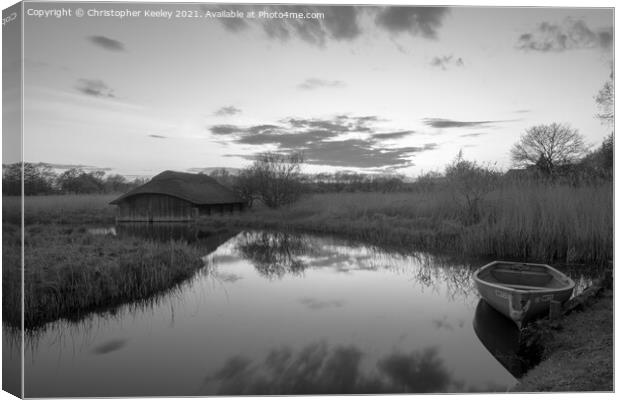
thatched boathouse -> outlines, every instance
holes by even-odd
[[[154,177],[147,183],[132,190],[109,203],[118,206],[117,221],[134,221],[151,222],[174,221],[190,221],[201,215],[239,211],[243,210],[245,203],[236,195],[232,191],[218,183],[215,179],[203,174],[194,174],[171,171],[164,171]]]

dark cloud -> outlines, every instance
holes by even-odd
[[[218,125],[208,128],[212,133],[221,137],[226,137],[227,142],[253,146],[269,145],[282,152],[303,151],[306,162],[310,164],[357,168],[399,168],[412,165],[412,158],[415,154],[437,148],[437,143],[428,143],[420,146],[398,147],[386,147],[382,141],[405,137],[416,132],[404,130],[391,132],[378,132],[374,124],[381,120],[376,116],[359,116],[339,115],[329,119],[312,119],[290,118],[282,120],[279,125],[260,125],[245,127],[230,125]],[[248,159],[252,159],[252,155],[234,155]],[[351,134],[359,135],[363,138],[350,138]]]
[[[408,33],[414,36],[420,36],[433,39],[437,37],[437,33],[442,24],[444,18],[449,11],[449,8],[443,7],[418,7],[396,6],[384,7],[376,16],[375,23],[379,26],[394,34],[404,33]]]
[[[320,88],[342,88],[346,86],[344,82],[337,80],[332,80],[332,81],[315,78],[310,78],[296,86],[300,89],[305,90],[312,90]]]
[[[412,35],[433,38],[437,37],[437,31],[441,26],[443,18],[448,11],[446,7],[402,7],[336,6],[309,6],[293,5],[261,6],[248,5],[234,7],[245,13],[252,11],[258,16],[258,12],[277,13],[315,13],[322,14],[322,18],[306,18],[302,19],[288,18],[268,18],[264,17],[252,19],[242,18],[217,18],[229,32],[242,32],[252,25],[260,27],[268,37],[280,41],[286,41],[296,38],[320,47],[324,47],[328,40],[341,41],[350,41],[356,39],[363,33],[360,24],[360,20],[364,14],[374,17],[377,26],[392,34],[407,32]],[[221,11],[222,7],[214,6],[202,6],[203,11]]]
[[[430,143],[420,147],[386,148],[376,146],[374,141],[358,139],[347,139],[349,140],[322,142],[314,143],[303,150],[306,158],[306,162],[310,164],[344,167],[369,168],[404,167],[412,165],[412,157],[417,153],[432,150],[438,146],[434,143]]]
[[[461,57],[456,58],[452,55],[447,56],[437,56],[432,59],[430,63],[431,66],[440,68],[445,71],[449,66],[463,67],[464,63]]]
[[[422,121],[428,126],[435,128],[452,128],[475,127],[483,127],[493,123],[513,122],[509,120],[499,120],[477,121],[460,121],[438,118],[426,118]]]
[[[560,25],[544,22],[539,25],[535,31],[520,35],[515,46],[519,49],[546,52],[559,52],[576,49],[591,48],[595,48],[610,49],[613,43],[613,33],[611,27],[602,29],[595,31],[591,29],[581,20],[577,20],[567,19]]]
[[[149,134],[148,137],[159,139],[167,139],[167,137],[165,136],[154,134]]]
[[[116,97],[113,90],[104,82],[98,79],[79,79],[77,83],[76,89],[82,93],[91,96],[95,97],[112,98]]]
[[[398,139],[417,133],[414,131],[396,131],[398,132],[377,133],[373,134],[372,137],[376,139]]]
[[[106,50],[113,51],[124,51],[125,47],[123,43],[117,40],[108,38],[104,36],[90,36],[88,39],[94,44]]]
[[[471,133],[459,135],[461,137],[477,137],[479,136],[488,134],[488,132],[486,133]]]
[[[239,109],[233,106],[226,106],[221,108],[214,113],[214,115],[219,116],[226,116],[233,115],[241,113],[241,109]]]

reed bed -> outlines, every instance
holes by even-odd
[[[241,227],[296,230],[340,235],[381,245],[394,246],[407,250],[437,251],[459,255],[477,257],[489,257],[547,262],[604,264],[613,257],[613,189],[611,183],[587,187],[578,187],[529,183],[505,185],[487,194],[480,203],[480,219],[475,223],[465,222],[463,205],[457,195],[448,188],[440,188],[432,191],[417,193],[339,193],[314,195],[290,206],[275,210],[260,208],[233,217],[227,216],[217,219]],[[205,224],[212,223],[212,218],[203,220]]]
[[[199,248],[180,242],[158,242],[132,238],[119,238],[108,235],[89,235],[85,227],[50,225],[32,225],[25,228],[24,288],[24,324],[27,329],[39,327],[47,322],[62,318],[77,320],[90,311],[106,310],[121,304],[147,299],[155,295],[171,289],[192,276],[203,264]],[[12,325],[19,325],[21,320],[20,309],[21,300],[19,287],[21,283],[20,258],[20,230],[13,225],[3,224],[3,320]]]
[[[77,224],[100,223],[115,223],[115,206],[108,203],[120,195],[116,194],[93,194],[91,195],[60,195],[38,196],[28,196],[24,198],[24,218],[25,224]],[[20,224],[21,196],[3,196],[3,221],[15,224]]]

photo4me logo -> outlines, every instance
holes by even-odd
[[[18,15],[17,12],[12,12],[7,16],[2,18],[2,26],[4,26],[13,21],[17,19]]]

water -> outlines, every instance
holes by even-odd
[[[94,315],[80,322],[58,321],[27,337],[25,355],[25,393],[27,397],[182,396],[192,395],[431,392],[505,391],[515,384],[518,368],[493,354],[493,348],[510,348],[511,344],[488,343],[498,324],[482,310],[470,275],[477,265],[456,264],[425,254],[404,255],[324,237],[262,232],[241,232],[204,257],[205,267],[179,289],[146,305],[128,305],[105,315]],[[17,357],[16,348],[5,341],[5,357]]]

